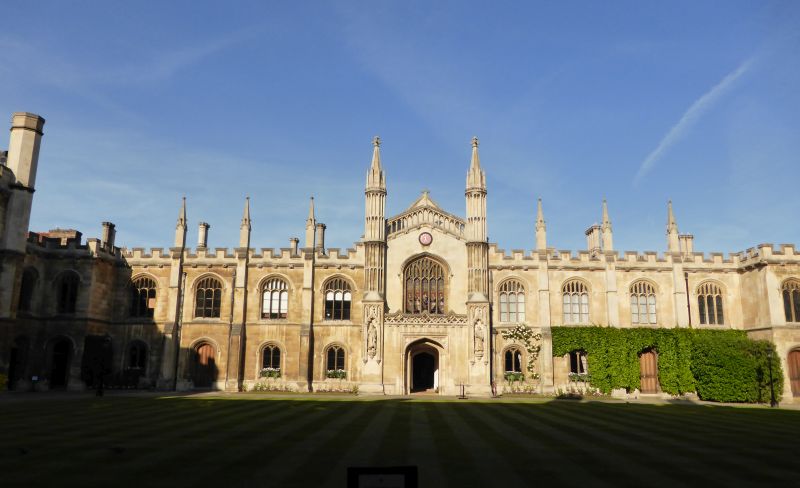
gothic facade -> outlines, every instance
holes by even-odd
[[[199,225],[197,247],[189,246],[186,201],[179,212],[173,247],[166,249],[117,248],[113,223],[103,223],[103,237],[84,241],[78,231],[28,232],[44,119],[28,112],[13,114],[10,143],[0,168],[0,370],[8,373],[12,388],[84,388],[96,384],[99,373],[122,385],[170,389],[208,388],[233,391],[258,387],[307,391],[350,389],[379,394],[433,393],[487,395],[508,376],[520,375],[535,390],[548,392],[568,383],[570,374],[586,373],[586,358],[578,351],[559,358],[552,355],[552,328],[595,324],[613,327],[684,327],[745,330],[752,338],[773,340],[784,364],[786,399],[800,394],[800,254],[793,245],[762,245],[730,255],[694,252],[691,235],[680,235],[671,204],[668,208],[666,252],[619,252],[614,249],[612,226],[605,201],[602,208],[602,223],[586,230],[587,249],[573,253],[548,247],[541,200],[536,214],[535,250],[507,252],[487,240],[486,183],[475,138],[465,184],[466,217],[443,210],[426,191],[400,215],[385,216],[387,188],[377,137],[366,179],[364,237],[349,250],[325,248],[325,225],[317,221],[312,199],[302,247],[296,237],[286,249],[252,248],[249,200],[245,203],[238,248],[207,248],[208,223]],[[540,337],[541,352],[533,359],[520,341],[503,333],[521,324]],[[642,350],[643,391],[658,393],[656,355]],[[525,369],[530,359],[535,375]]]

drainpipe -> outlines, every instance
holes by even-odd
[[[691,305],[691,301],[689,293],[688,272],[684,272],[685,288],[687,299],[688,324],[689,328],[692,328]]]

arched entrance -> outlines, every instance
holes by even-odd
[[[51,365],[50,372],[49,383],[51,388],[63,388],[67,386],[72,350],[72,346],[69,340],[63,338],[57,340],[52,347]]]
[[[792,350],[787,357],[791,389],[792,393],[794,397],[800,397],[800,350]]]
[[[408,347],[406,357],[406,389],[407,393],[438,393],[440,376],[439,372],[440,360],[440,346],[432,341],[426,340],[422,340],[414,343]]]
[[[640,391],[644,394],[653,394],[658,393],[657,356],[655,350],[650,349],[640,354],[640,374],[641,384]]]
[[[214,384],[217,378],[217,369],[215,359],[215,349],[213,345],[209,343],[201,343],[195,348],[193,356],[193,366],[192,379],[196,388],[211,388]]]

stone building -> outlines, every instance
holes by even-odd
[[[325,247],[325,225],[317,220],[312,199],[302,241],[291,237],[289,248],[259,250],[251,245],[249,199],[245,205],[236,249],[207,248],[209,224],[199,223],[197,246],[189,246],[186,201],[179,211],[173,247],[166,249],[117,248],[113,223],[103,223],[103,237],[84,240],[78,231],[27,232],[45,119],[30,113],[13,114],[9,149],[0,168],[0,371],[7,370],[13,388],[87,388],[102,371],[111,382],[168,389],[207,388],[234,391],[267,384],[269,388],[328,390],[358,388],[360,392],[400,394],[422,391],[453,395],[464,389],[472,395],[486,395],[509,374],[527,374],[530,387],[549,392],[567,383],[570,373],[585,373],[586,357],[579,351],[552,358],[551,329],[592,324],[616,327],[684,327],[746,330],[751,337],[773,341],[784,363],[786,399],[800,393],[800,254],[793,245],[762,244],[740,253],[695,253],[692,235],[680,234],[669,203],[666,252],[616,252],[608,209],[603,201],[601,223],[586,230],[587,250],[561,251],[548,246],[541,200],[536,217],[535,250],[507,252],[487,240],[486,179],[478,155],[478,139],[473,139],[465,186],[466,217],[443,210],[426,191],[397,216],[385,216],[387,186],[377,137],[366,178],[364,236],[351,250]],[[514,339],[504,339],[504,332],[520,324],[541,335],[541,350],[533,365],[536,375],[526,373],[529,351]],[[643,392],[658,392],[656,351],[642,351]]]

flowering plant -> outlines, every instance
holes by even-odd
[[[335,369],[333,370],[327,370],[326,373],[326,377],[329,378],[346,379],[347,375],[346,371],[342,369]]]
[[[540,342],[543,334],[534,332],[532,329],[523,324],[519,324],[514,327],[501,332],[503,339],[507,341],[515,341],[521,343],[527,352],[527,362],[526,369],[530,374],[530,378],[535,379],[539,379],[539,373],[535,371],[537,361],[541,347]],[[518,381],[522,381],[523,377]]]
[[[277,378],[281,377],[281,372],[280,368],[267,367],[260,370],[259,376],[263,378]]]
[[[510,382],[519,381],[524,381],[525,377],[523,372],[506,371],[504,375],[505,380]]]

